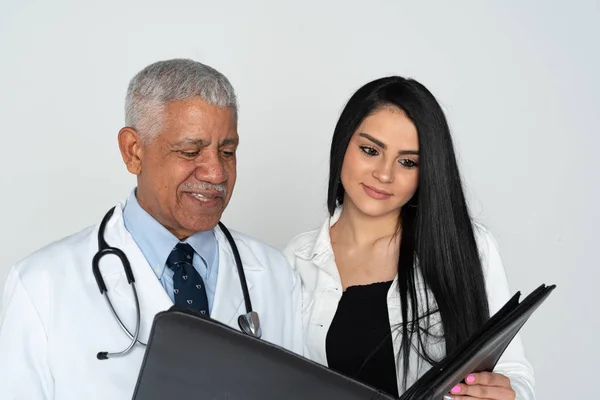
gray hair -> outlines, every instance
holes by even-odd
[[[236,124],[238,108],[236,94],[228,79],[221,73],[210,66],[188,59],[173,59],[154,63],[144,68],[133,77],[128,87],[125,104],[125,122],[127,126],[136,129],[145,143],[152,141],[157,135],[161,127],[161,111],[166,103],[176,100],[185,100],[197,97],[214,106],[233,108]]]

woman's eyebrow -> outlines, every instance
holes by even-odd
[[[358,135],[365,138],[372,142],[378,146],[384,149],[384,150],[387,149],[387,145],[380,140],[366,133],[360,133]],[[419,151],[415,150],[402,150],[397,153],[400,155],[419,155]]]

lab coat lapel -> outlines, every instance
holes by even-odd
[[[219,252],[219,260],[217,284],[215,292],[215,298],[211,315],[212,318],[235,328],[239,328],[237,321],[238,316],[246,313],[243,294],[240,279],[234,257],[232,248],[221,229],[217,227],[215,233],[218,242]],[[235,241],[243,261],[244,272],[251,299],[254,285],[262,268],[254,258],[249,256],[251,254],[245,251],[245,244],[239,241]],[[234,237],[235,238],[234,232],[231,232]]]
[[[173,304],[163,287],[130,234],[125,228],[122,217],[122,206],[117,206],[114,214],[106,228],[105,238],[109,245],[121,248],[127,256],[130,262],[135,281],[135,287],[139,298],[141,314],[140,340],[146,342],[148,338],[156,313],[169,309]],[[131,333],[134,333],[136,312],[135,299],[132,288],[128,281],[120,262],[116,257],[107,257],[106,266],[101,266],[110,297],[116,310],[123,322],[127,326]]]
[[[331,217],[326,219],[318,232],[314,242],[308,242],[302,247],[295,250],[295,255],[308,261],[312,261],[320,270],[324,272],[326,277],[332,281],[336,286],[341,287],[341,278],[335,260],[331,244],[330,229],[338,220],[341,214],[342,207],[339,206]]]

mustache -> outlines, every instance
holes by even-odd
[[[223,184],[214,184],[207,182],[199,182],[197,183],[186,183],[182,185],[182,189],[188,191],[213,191],[220,192],[223,196],[227,196],[227,187]]]

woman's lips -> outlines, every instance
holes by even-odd
[[[367,195],[375,199],[380,200],[386,199],[392,196],[393,195],[389,193],[379,189],[363,184],[362,185],[363,189]]]

